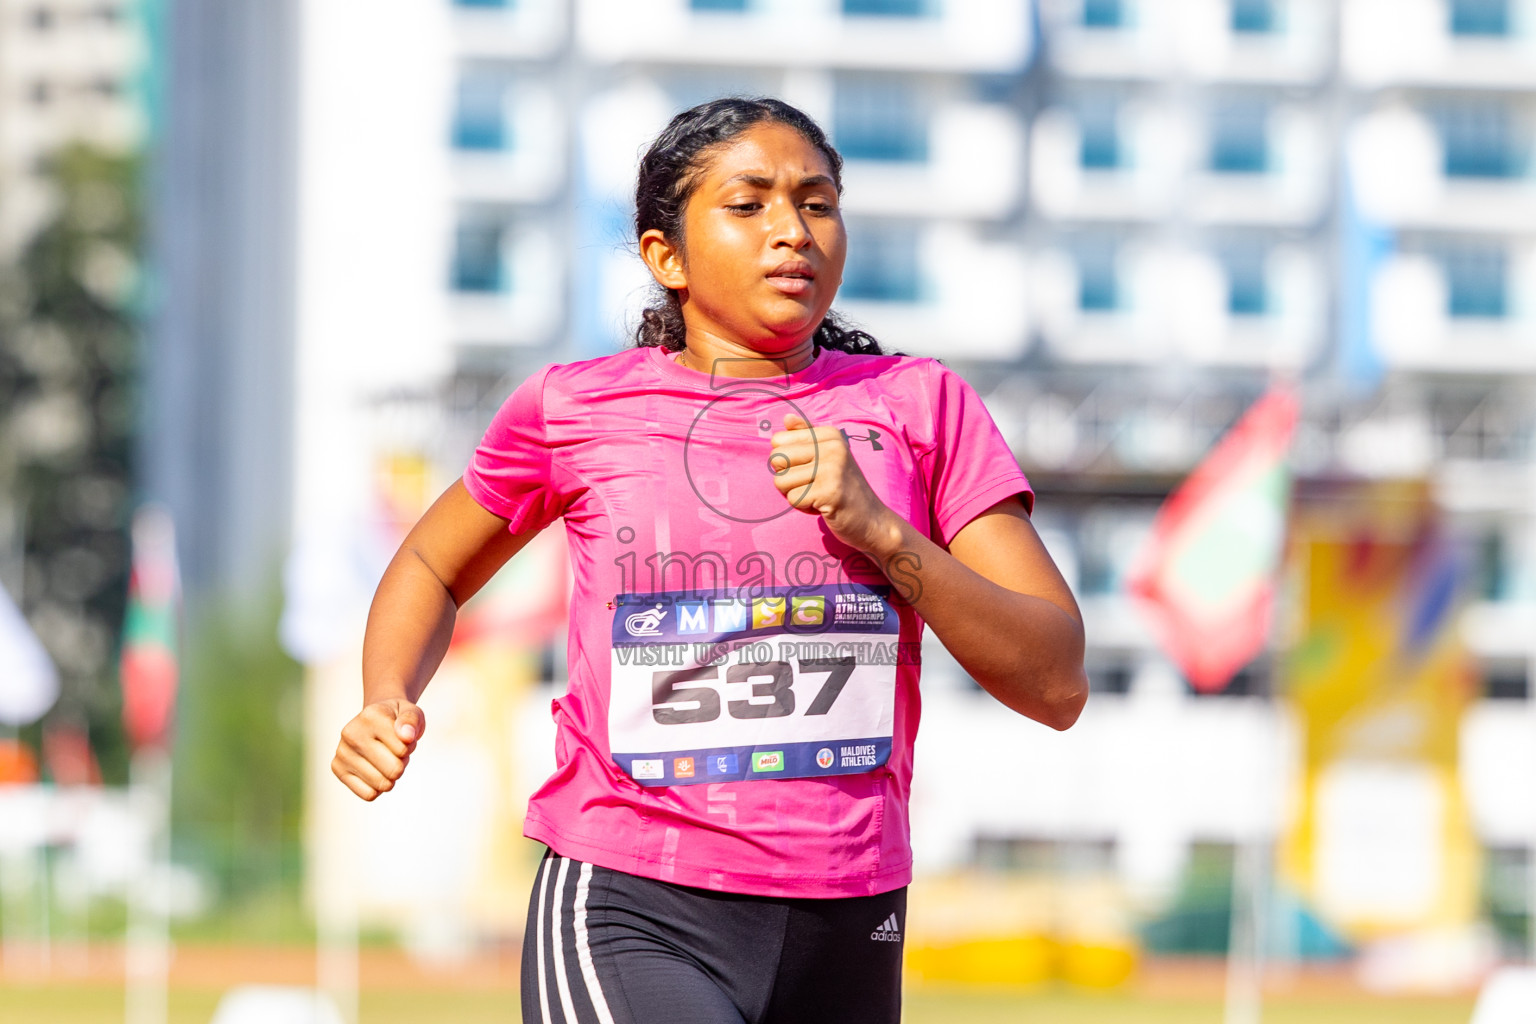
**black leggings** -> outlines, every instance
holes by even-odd
[[[651,880],[561,857],[550,851],[543,860],[534,885],[523,949],[521,988],[523,1021],[530,1024],[899,1024],[906,888],[871,896],[826,899],[765,897],[717,892]]]

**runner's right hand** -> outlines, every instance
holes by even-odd
[[[402,697],[368,704],[342,729],[340,742],[331,766],[333,773],[361,799],[371,801],[391,789],[402,774],[425,728],[424,714],[417,705]]]

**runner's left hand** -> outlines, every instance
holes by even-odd
[[[793,412],[784,416],[785,429],[771,436],[772,449],[768,462],[776,486],[793,506],[809,514],[819,514],[835,536],[856,549],[872,555],[900,535],[894,512],[874,493],[852,455],[842,431],[830,426],[813,427]]]

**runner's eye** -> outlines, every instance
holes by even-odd
[[[727,209],[738,215],[746,215],[755,212],[761,208],[762,204],[754,201],[735,204],[727,204]]]

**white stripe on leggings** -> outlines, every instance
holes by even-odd
[[[548,1000],[545,966],[546,961],[544,912],[545,896],[547,892],[550,858],[546,858],[542,867],[539,894],[539,911],[537,921],[536,939],[539,1000],[543,1024],[552,1024],[552,1020]]]
[[[553,956],[558,990],[566,1024],[578,1024],[578,1019],[571,996],[565,955],[561,912],[570,860],[562,857],[555,890],[555,897],[551,910],[551,931],[553,938]]]
[[[587,925],[587,898],[593,869],[591,863],[583,863],[580,872],[573,916],[573,924],[579,965],[587,987],[588,994],[601,1024],[614,1024],[614,1019],[606,1002],[595,968],[589,944]]]

